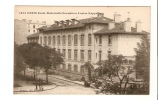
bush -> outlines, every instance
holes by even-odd
[[[84,81],[84,86],[86,87],[90,87],[90,82]]]
[[[48,71],[48,75],[54,75],[55,73],[55,71]]]
[[[98,89],[102,84],[102,82],[98,81],[95,82],[95,87]]]

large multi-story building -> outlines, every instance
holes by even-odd
[[[97,67],[96,63],[100,60],[106,60],[108,55],[110,54],[115,55],[121,54],[127,58],[128,59],[134,60],[135,56],[135,51],[133,49],[137,47],[137,43],[140,42],[141,36],[147,32],[142,31],[141,26],[142,23],[140,21],[136,22],[136,26],[135,28],[131,27],[131,19],[129,18],[123,22],[121,20],[121,15],[119,14],[114,14],[114,19],[105,18],[103,13],[98,13],[97,17],[90,18],[78,20],[74,19],[69,20],[55,21],[55,23],[49,27],[44,29],[43,28],[39,28],[39,34],[35,34],[37,35],[32,37],[38,37],[38,43],[44,46],[45,45],[55,48],[61,53],[63,54],[65,60],[65,64],[63,65],[58,66],[57,72],[60,74],[63,74],[71,77],[80,78],[86,74],[88,72],[90,75],[90,69],[86,70],[85,69],[84,65],[87,61],[89,63],[86,63],[90,66]],[[30,35],[27,40],[33,39]]]
[[[21,20],[15,19],[14,22],[14,29],[15,41],[18,45],[19,44],[27,43],[27,37],[26,39],[27,36],[32,34],[36,32],[37,32],[37,28],[44,26],[46,26],[46,21],[40,22],[36,21],[38,22],[32,22],[31,20],[27,20],[25,19]]]

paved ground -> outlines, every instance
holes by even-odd
[[[83,95],[96,94],[93,88],[89,87],[87,88],[83,86],[83,82],[72,81],[59,76],[51,75],[49,77],[49,81],[54,84],[48,85],[43,85],[44,91],[34,91],[35,89],[35,85],[32,84],[32,82],[28,82],[28,83],[25,81],[19,80],[15,81],[20,85],[23,87],[15,87],[14,90],[14,94],[60,94],[58,95],[65,94],[81,94]],[[38,75],[38,78],[44,79],[45,81],[45,75]],[[29,73],[26,74],[29,75]]]

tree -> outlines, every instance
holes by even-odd
[[[22,44],[24,45],[19,46],[19,48],[18,48],[24,59],[26,64],[30,65],[30,67],[34,69],[34,80],[37,73],[36,68],[37,67],[43,67],[45,69],[46,75],[46,81],[48,84],[48,73],[49,69],[53,66],[55,69],[57,65],[64,63],[64,61],[60,53],[59,53],[54,49],[56,48],[51,48],[47,46],[44,46],[44,47],[39,44],[34,42],[35,43]]]
[[[24,70],[24,76],[25,74],[25,68],[24,59],[20,53],[18,49],[19,44],[18,46],[15,42],[14,45],[14,75],[16,76],[20,71]]]
[[[132,64],[130,67],[130,65],[126,66],[127,65],[123,62],[125,62],[128,60],[123,57],[125,56],[119,55],[109,55],[108,58],[109,59],[104,61],[100,61],[99,60],[98,65],[101,67],[99,68],[101,73],[100,75],[104,81],[106,85],[107,87],[110,87],[112,92],[121,94],[125,94],[128,82],[133,79],[130,76],[133,72]],[[108,84],[110,84],[113,86],[107,86]]]
[[[37,65],[38,67],[41,65],[42,59],[40,57],[41,52],[42,53],[41,51],[43,51],[43,47],[37,43],[27,43],[29,44],[24,44],[19,46],[18,49],[24,59],[24,61],[27,65],[31,66],[29,67],[34,69],[34,80],[36,76],[36,69]]]
[[[148,86],[145,88],[149,88],[149,83],[150,69],[150,40],[148,35],[143,35],[141,39],[141,43],[136,44],[138,45],[138,48],[135,48],[136,56],[135,68],[137,72],[137,74],[141,75],[141,76],[144,81],[146,86]],[[148,89],[147,89],[148,91],[150,90]]]
[[[40,57],[43,58],[43,62],[42,65],[45,70],[46,74],[46,81],[48,84],[48,75],[49,69],[53,66],[54,69],[56,69],[57,65],[65,63],[64,62],[64,61],[61,54],[54,49],[56,48],[51,48],[47,46],[43,47],[45,48],[43,52],[43,55]]]

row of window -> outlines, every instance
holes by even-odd
[[[112,38],[110,34],[108,37],[108,45],[111,45],[112,43]],[[99,39],[99,45],[102,45],[102,36],[100,34]],[[97,42],[97,37],[96,39],[96,44]]]
[[[30,32],[30,29],[27,31]],[[35,32],[35,30],[32,31]]]
[[[80,50],[80,60],[83,61],[84,61],[85,57],[85,50]],[[90,50],[88,50],[88,61],[91,61],[92,55],[92,51]],[[78,61],[77,60],[78,56],[78,50],[74,50],[74,60]],[[98,59],[100,60],[98,61],[102,60],[102,51],[99,51],[99,58],[98,58],[97,54],[98,55],[96,52],[96,59]],[[68,59],[71,60],[72,59],[71,56],[71,51],[73,50],[69,49],[68,50]],[[64,58],[66,58],[66,49],[63,49],[62,53]],[[108,51],[108,55],[112,54],[111,53],[111,51]],[[57,50],[60,52],[60,49]]]
[[[66,37],[65,34],[62,38],[62,40],[60,36],[57,37],[57,45],[61,45],[61,39],[62,41],[63,46],[67,45],[66,44]],[[78,44],[78,35],[74,35],[74,46],[77,46]],[[83,35],[81,35],[81,46],[84,46],[85,44],[85,36]],[[88,34],[88,45],[90,46],[92,43],[92,39],[91,34]],[[72,44],[72,37],[70,34],[68,37],[68,46],[71,46]],[[110,34],[108,37],[108,44],[111,45],[112,43],[112,38]],[[49,36],[48,39],[48,45],[51,45],[52,40],[51,41],[51,36]],[[102,36],[99,36],[99,45],[102,45]],[[53,41],[53,42],[54,47],[56,43],[56,39],[54,35],[52,39],[54,40]],[[43,44],[46,45],[47,45],[47,37],[44,37],[44,43]],[[40,44],[42,44],[42,38],[41,36],[40,40]],[[96,44],[97,42],[97,37],[96,39]]]
[[[76,65],[74,65],[74,72],[79,72],[78,70],[78,66]],[[72,67],[71,64],[68,64],[68,70],[67,68],[68,71],[72,71]],[[84,74],[84,67],[82,66],[80,68],[80,72],[82,74]],[[64,64],[63,64],[61,69],[66,70],[66,65]],[[60,67],[60,66],[59,65],[59,67]]]
[[[28,28],[30,28],[30,24],[28,24]],[[35,28],[35,25],[33,25],[33,28]],[[38,24],[38,26],[39,26],[39,25]]]
[[[66,36],[64,36],[66,35],[62,36],[62,39],[59,35],[57,38],[57,45],[61,45],[61,39],[62,41],[63,46],[67,45],[66,44]],[[55,45],[56,43],[56,39],[54,35],[51,41],[51,36],[49,36],[48,39],[48,45],[52,45],[51,44],[52,41],[53,43],[52,44]],[[77,46],[78,44],[78,37],[79,39],[78,35],[74,35],[74,46]],[[85,36],[83,35],[81,35],[81,46],[84,46],[85,44]],[[72,37],[70,34],[68,37],[68,46],[71,46],[72,44]],[[92,41],[91,38],[91,34],[88,34],[88,45],[91,45]],[[44,37],[44,43],[43,44],[46,45],[47,45],[47,37]],[[41,36],[40,40],[40,44],[42,44],[42,38]]]
[[[80,50],[80,59],[82,62],[85,58],[85,53],[84,55],[85,50]],[[78,50],[74,50],[74,60],[77,60],[78,56]],[[91,61],[91,56],[92,58],[91,54],[92,54],[91,50],[88,50],[88,60]],[[69,49],[68,50],[68,59],[71,60],[72,59],[71,56],[71,51],[73,50]],[[66,49],[63,49],[62,53],[64,58],[66,58]],[[57,50],[60,52],[60,49]]]

